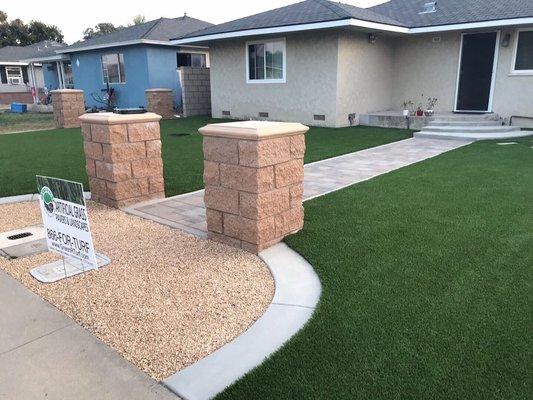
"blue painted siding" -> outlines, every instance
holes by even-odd
[[[101,55],[112,53],[122,53],[124,57],[124,67],[126,78],[126,84],[109,84],[115,89],[117,97],[117,106],[122,107],[133,107],[146,106],[145,90],[149,88],[172,88],[176,106],[181,104],[181,90],[178,77],[176,56],[177,48],[170,47],[142,46],[130,46],[76,53],[71,54],[74,84],[74,88],[83,90],[85,94],[85,102],[87,106],[104,106],[93,97],[101,94],[101,90],[107,86],[103,83],[101,61]]]
[[[168,88],[173,90],[174,106],[181,106],[182,99],[181,96],[181,87],[179,81],[177,67],[177,55],[178,49],[170,47],[152,47],[154,46],[148,48],[148,54],[149,80],[150,88]]]
[[[54,90],[59,88],[59,82],[57,72],[57,68],[55,63],[43,63],[42,69],[43,73],[44,81],[44,85],[50,90]],[[51,67],[54,69],[49,70],[49,67]]]

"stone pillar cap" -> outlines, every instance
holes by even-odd
[[[106,112],[102,113],[88,113],[83,115],[78,118],[82,123],[86,123],[108,125],[149,122],[156,122],[160,121],[162,117],[159,115],[154,113],[132,114],[118,114],[110,112]]]
[[[250,140],[254,140],[258,141],[278,137],[291,136],[305,133],[310,129],[303,124],[297,123],[262,121],[241,121],[243,122],[220,123],[210,124],[199,129],[200,134],[206,136],[210,136]]]
[[[145,92],[172,92],[172,89],[166,88],[148,88],[150,89],[146,89]]]
[[[58,89],[50,91],[50,93],[83,93],[83,90],[75,89]]]

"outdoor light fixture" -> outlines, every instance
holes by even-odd
[[[368,41],[370,44],[374,44],[375,43],[377,39],[376,35],[371,33],[371,34],[368,35]]]
[[[510,43],[511,37],[511,33],[507,33],[505,34],[504,34],[502,39],[501,46],[504,47],[508,47]]]

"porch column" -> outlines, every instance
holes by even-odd
[[[38,104],[39,100],[39,95],[38,88],[36,80],[35,67],[33,62],[29,63],[30,69],[30,77],[31,75],[32,86],[34,90],[33,98],[33,102],[34,104]]]
[[[65,77],[64,65],[63,61],[59,61],[61,75],[62,87],[64,89],[66,88]]]

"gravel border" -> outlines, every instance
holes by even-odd
[[[232,341],[208,356],[162,381],[165,386],[184,400],[207,400],[212,398],[256,367],[263,363],[265,359],[280,348],[306,324],[313,314],[321,295],[321,285],[318,277],[310,264],[301,256],[282,242],[258,254],[267,265],[275,280],[275,293],[272,302],[262,317],[253,324],[248,330]]]

